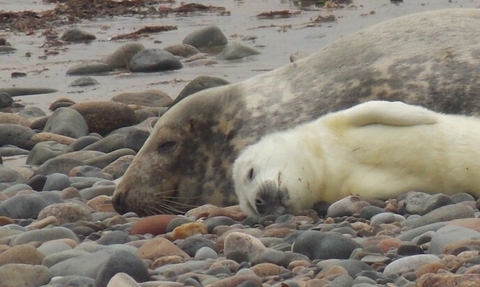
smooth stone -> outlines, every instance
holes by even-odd
[[[91,101],[93,102],[77,103],[71,106],[71,107],[79,112],[84,118],[89,128],[89,132],[94,132],[105,135],[119,128],[132,125],[135,123],[136,119],[134,111],[127,105],[110,101]]]
[[[136,282],[146,282],[149,278],[148,270],[139,257],[129,252],[123,250],[119,250],[112,254],[102,265],[98,271],[95,282],[97,287],[106,287],[108,283],[113,276],[118,273],[125,273],[132,277]]]
[[[137,152],[139,151],[146,141],[150,135],[151,131],[143,128],[140,128],[137,124],[137,126],[126,127],[118,129],[115,131],[111,133],[114,134],[119,134],[124,136],[125,137],[124,142],[124,146],[125,148],[129,148]]]
[[[113,152],[114,151],[126,147],[126,136],[122,134],[118,134],[114,133],[116,134],[110,134],[103,138],[83,148],[84,152],[86,150],[92,150],[99,151],[105,153]]]
[[[47,176],[46,177],[46,181],[43,188],[44,191],[47,191],[62,190],[70,186],[70,181],[68,176],[64,174],[58,173],[53,173]]]
[[[116,69],[121,68],[128,68],[129,63],[133,56],[146,49],[141,43],[135,42],[132,42],[123,44],[119,47],[111,54],[101,60],[106,63],[110,66]]]
[[[63,33],[61,37],[61,40],[68,42],[86,42],[91,41],[96,39],[96,36],[90,33],[78,28],[70,28]]]
[[[471,218],[475,217],[475,213],[473,209],[466,205],[459,203],[455,204],[443,206],[437,209],[433,210],[414,221],[412,227],[418,227],[438,222],[450,221],[455,219],[466,218]]]
[[[47,175],[55,173],[60,173],[68,175],[71,169],[77,166],[82,166],[86,163],[83,161],[71,158],[65,158],[58,157],[47,160],[43,164],[39,166],[35,173],[39,175]]]
[[[427,254],[422,254],[418,255],[414,255],[398,259],[394,261],[386,266],[383,273],[386,275],[400,274],[412,270],[416,270],[421,266],[428,263],[438,262],[441,260],[438,256]]]
[[[155,215],[142,218],[135,223],[132,228],[130,232],[131,235],[135,235],[138,234],[142,235],[147,234],[151,234],[155,236],[166,233],[166,229],[170,221],[175,218],[179,217],[178,215],[160,214],[162,215]]]
[[[74,87],[84,87],[88,86],[99,85],[100,83],[96,80],[94,78],[87,76],[83,76],[85,77],[81,77],[75,80],[71,83],[70,82],[69,86]]]
[[[151,107],[165,107],[169,106],[172,102],[171,96],[170,98],[167,93],[166,93],[161,90],[155,89],[156,90],[148,90],[141,92],[136,92],[122,93],[112,97],[112,101],[118,102],[129,105],[135,105]]]
[[[130,71],[135,72],[155,72],[164,71],[175,70],[183,68],[182,63],[171,53],[161,49],[146,49],[133,56],[129,64]]]
[[[436,222],[438,223],[434,223],[422,226],[408,230],[401,234],[397,236],[397,239],[404,241],[410,241],[414,239],[414,238],[423,234],[429,231],[435,231],[439,229],[447,224],[447,222]]]
[[[355,277],[363,271],[373,271],[373,269],[370,265],[358,260],[350,259],[345,259],[347,260],[342,260],[336,265],[343,267],[348,273],[351,277]]]
[[[359,244],[351,239],[336,233],[329,233],[311,230],[309,230],[301,233],[295,241],[292,247],[292,251],[297,253],[304,254],[312,260],[315,259],[348,259],[354,249],[359,248]]]
[[[50,267],[50,269],[54,276],[59,276],[78,275],[96,279],[99,270],[115,251],[114,249],[104,249],[98,251],[74,257],[61,261],[54,265]]]
[[[436,231],[429,244],[428,253],[433,254],[444,254],[444,247],[452,243],[466,240],[475,239],[480,239],[480,232],[467,228],[459,226],[451,225],[446,225]]]
[[[218,256],[217,252],[213,249],[209,247],[200,247],[202,248],[198,249],[194,256],[194,260],[198,260],[217,259],[218,257]]]
[[[78,151],[86,147],[87,146],[92,144],[100,140],[100,138],[96,136],[86,136],[76,139],[70,146],[73,151]]]
[[[34,247],[28,244],[23,244],[21,245],[15,246],[4,251],[0,255],[0,266],[10,263],[16,263],[36,265],[41,265],[43,258],[44,260],[44,255],[40,252]]]
[[[234,225],[232,224],[237,224],[238,222],[229,217],[225,216],[214,216],[216,217],[212,217],[205,220],[204,223],[207,226],[209,234],[210,233],[212,233],[214,228],[218,226],[224,225],[229,226]]]
[[[44,127],[43,132],[49,132],[70,137],[77,138],[88,135],[89,130],[86,122],[81,114],[77,110],[67,107],[62,107],[57,109],[51,114]]]
[[[108,180],[113,180],[113,177],[109,174],[103,172],[100,168],[92,166],[86,165],[84,166],[79,166],[72,169],[69,174],[70,176],[81,177],[93,177]]]
[[[254,258],[257,254],[264,252],[266,248],[259,239],[248,234],[240,232],[231,232],[225,237],[224,244],[224,255],[227,259],[231,259],[238,262],[247,261],[247,262]]]
[[[191,45],[185,44],[175,44],[177,45],[172,45],[164,48],[164,50],[165,50],[176,56],[187,58],[197,54],[201,52],[198,49]]]
[[[2,165],[0,165],[0,182],[3,183],[15,184],[18,183],[24,183],[28,181],[25,178],[24,179],[20,173],[12,169]]]
[[[7,194],[5,195],[11,196],[15,195],[17,192],[21,191],[25,191],[32,190],[32,189],[28,184],[22,183],[16,183],[18,184],[14,184],[2,190],[2,193]]]
[[[53,241],[49,241],[45,242],[40,246],[36,249],[42,254],[46,257],[53,254],[59,253],[65,251],[74,250],[71,248],[73,247],[68,244],[64,242],[56,240],[51,240]],[[40,263],[38,264],[40,264],[44,261],[40,261]],[[42,260],[44,259],[43,257]]]
[[[458,193],[453,195],[452,194],[451,198],[454,204],[455,203],[459,203],[469,201],[475,201],[475,198],[471,195],[467,193]]]
[[[35,145],[32,149],[28,155],[26,159],[26,163],[32,165],[40,165],[48,160],[56,157],[59,155],[67,153],[73,150],[67,145],[62,144],[55,141],[43,141],[45,142],[40,142]]]
[[[198,92],[206,89],[229,84],[229,82],[221,78],[208,76],[198,76],[191,81],[182,89],[178,95],[171,104],[171,106],[175,105],[176,103],[190,95],[194,94]]]
[[[102,172],[112,175],[113,179],[117,179],[124,175],[127,169],[133,161],[134,157],[133,155],[126,155],[119,158],[113,162],[102,169]]]
[[[77,237],[70,229],[63,227],[53,227],[51,228],[36,230],[32,230],[16,236],[11,239],[10,245],[15,246],[32,242],[39,242],[43,243],[51,240],[67,238],[65,239],[71,239],[77,242],[79,241]]]
[[[104,155],[89,159],[85,160],[85,164],[100,168],[104,168],[119,158],[126,155],[134,155],[137,153],[136,152],[128,148],[123,148],[116,150]]]
[[[60,99],[56,99],[49,107],[49,110],[54,111],[60,108],[65,107],[69,107],[75,103],[74,101],[68,98],[58,98]],[[85,76],[84,78],[86,78]]]
[[[88,62],[84,63],[78,64],[72,67],[67,70],[66,74],[71,76],[80,75],[90,75],[103,74],[113,71],[112,67],[107,64],[99,62]]]
[[[15,52],[17,49],[13,47],[4,45],[3,45],[1,46],[0,47],[0,55],[2,54],[6,54]]]
[[[122,272],[116,274],[111,278],[106,286],[107,287],[140,287],[140,285],[136,282],[134,278],[133,278],[127,274]]]
[[[13,102],[13,97],[8,94],[4,92],[0,92],[0,109],[6,108],[10,108],[12,106]]]
[[[406,219],[402,216],[391,212],[382,212],[371,217],[370,221],[370,225],[373,226],[378,226],[381,224],[386,224],[405,221],[404,220]]]
[[[90,287],[95,286],[95,280],[92,278],[90,278],[82,276],[74,275],[69,276],[57,277],[52,278],[51,282],[48,284],[52,284],[54,286],[48,285],[43,287],[56,287],[60,286],[71,287]]]
[[[222,60],[236,60],[245,58],[251,56],[260,54],[260,52],[250,47],[242,45],[242,44],[235,42],[228,44],[216,57],[217,59]]]
[[[83,198],[89,200],[88,196],[92,196],[94,197],[100,195],[111,195],[111,189],[114,184],[113,182],[105,180],[101,178],[91,177],[70,177],[71,187],[78,189]],[[104,185],[97,185],[100,183],[109,183],[108,186]],[[87,190],[88,188],[92,188],[91,190]]]
[[[104,232],[100,238],[96,241],[98,244],[105,245],[120,244],[124,244],[130,242],[130,237],[126,233],[117,230],[117,231]]]
[[[28,155],[30,151],[26,150],[27,149],[22,149],[12,145],[8,145],[0,147],[0,156],[6,157],[13,156],[24,155]]]
[[[166,256],[179,256],[186,259],[190,259],[190,256],[174,244],[165,238],[160,237],[156,237],[149,240],[142,245],[138,248],[136,253],[140,258],[154,260],[161,257]]]
[[[29,150],[33,147],[34,143],[31,139],[35,135],[34,131],[29,128],[22,125],[12,124],[0,124],[0,146],[10,145],[14,145],[20,148]]]
[[[331,284],[330,286],[341,287],[351,287],[353,284],[353,278],[350,276],[346,274],[342,274],[344,275],[340,275],[333,280],[332,279]]]
[[[192,46],[198,49],[205,48],[220,46],[224,46],[228,44],[228,40],[218,26],[209,26],[204,28],[197,30],[186,36],[182,42],[183,44],[187,44]]]
[[[361,197],[357,196],[348,196],[337,201],[333,203],[328,207],[327,212],[327,217],[334,217],[351,216],[359,213],[365,206],[369,206],[370,204],[362,199]]]
[[[81,190],[79,192],[82,198],[86,200],[90,200],[98,196],[102,196],[103,195],[108,196],[112,196],[114,191],[115,187],[114,185],[106,186],[93,186],[94,182],[91,187],[88,187]]]
[[[0,287],[35,286],[41,286],[48,283],[52,279],[52,274],[48,268],[44,266],[39,265],[21,264],[7,264],[0,267],[0,278],[3,280],[0,280]]]
[[[460,274],[444,273],[436,274],[432,273],[428,273],[423,275],[417,280],[416,285],[418,287],[441,287],[448,286],[463,287],[480,286],[480,274]]]
[[[293,261],[300,260],[306,261],[310,261],[308,257],[302,254],[289,252],[280,251],[268,248],[263,252],[258,254],[252,258],[251,263],[253,265],[264,263],[271,263],[288,268],[289,264]]]
[[[12,97],[29,95],[44,94],[54,93],[58,91],[57,89],[49,88],[31,88],[17,87],[14,87],[10,88],[0,88],[0,92],[4,92],[8,94]]]
[[[45,141],[54,141],[62,144],[69,145],[74,141],[74,138],[73,138],[66,136],[56,134],[47,132],[40,132],[36,134],[30,139],[36,144]]]
[[[4,216],[8,216],[12,218],[20,218],[25,219],[32,218],[36,218],[41,211],[43,209],[49,205],[62,202],[62,200],[59,195],[49,192],[37,192],[39,193],[23,194],[17,195],[6,200],[0,203],[0,215]]]
[[[21,125],[26,127],[30,127],[31,121],[26,118],[17,114],[0,112],[0,123],[3,124],[16,124]],[[2,104],[2,99],[1,97],[2,93],[0,93],[0,109]]]
[[[363,207],[360,212],[359,217],[362,218],[369,220],[375,215],[386,212],[385,211],[385,209],[375,206],[372,205]]]
[[[65,158],[78,160],[83,162],[84,161],[88,159],[97,157],[105,154],[104,152],[94,151],[85,150],[81,150],[79,151],[75,151],[67,153],[57,156],[57,158],[62,159],[67,159]]]
[[[198,234],[186,238],[186,239],[178,243],[177,246],[190,256],[194,257],[198,250],[205,247],[209,248],[215,251],[216,249],[215,245],[212,241],[200,234]]]
[[[78,257],[84,255],[91,254],[88,252],[83,250],[71,249],[70,250],[66,250],[55,253],[45,256],[41,264],[49,268],[58,263],[74,257]]]
[[[74,223],[80,220],[91,221],[92,219],[91,211],[84,206],[73,202],[68,202],[64,203],[53,204],[46,207],[37,215],[39,220],[46,218],[50,216],[54,216],[57,220],[59,225],[70,223]]]

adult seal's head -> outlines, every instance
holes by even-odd
[[[172,107],[160,118],[153,132],[132,163],[114,193],[113,202],[117,212],[133,211],[140,215],[160,213],[180,213],[192,207],[206,203],[225,205],[236,203],[232,179],[232,163],[243,148],[259,140],[264,134],[286,129],[317,118],[329,112],[341,110],[369,100],[401,101],[423,106],[437,112],[480,115],[480,35],[477,31],[480,18],[480,9],[450,9],[406,16],[379,24],[342,38],[309,57],[299,60],[284,67],[235,84],[205,90],[190,96]]]

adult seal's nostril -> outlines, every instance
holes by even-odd
[[[127,212],[128,212],[125,207],[125,197],[120,194],[115,194],[112,198],[112,204],[114,208],[119,214],[123,214]]]

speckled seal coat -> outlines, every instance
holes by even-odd
[[[165,113],[158,121],[152,134],[139,152],[116,189],[113,198],[113,204],[118,212],[134,211],[140,215],[160,213],[180,213],[194,206],[209,203],[222,206],[236,203],[232,177],[232,164],[242,149],[260,139],[264,134],[286,129],[317,118],[329,112],[341,110],[369,100],[402,101],[423,106],[437,112],[471,115],[480,115],[480,35],[478,28],[480,9],[449,9],[406,16],[375,25],[339,40],[310,56],[281,68],[238,83],[202,91],[181,101]]]
[[[461,192],[467,192],[480,197],[480,178],[478,174],[480,167],[480,118],[457,115],[445,115],[417,106],[405,104],[401,102],[377,101],[370,101],[345,110],[327,114],[314,121],[287,130],[266,135],[259,142],[247,147],[234,162],[233,173],[235,189],[241,209],[247,214],[294,214],[313,207],[317,203],[322,201],[331,203],[348,195],[359,195],[364,198],[377,199],[395,198],[399,195],[413,190],[434,193],[454,194]]]

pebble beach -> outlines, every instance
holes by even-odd
[[[161,214],[141,218],[132,212],[121,215],[114,210],[111,199],[116,185],[149,135],[154,123],[170,106],[199,90],[241,81],[282,66],[312,53],[341,37],[382,21],[416,12],[463,7],[480,8],[476,1],[328,1],[324,3],[271,0],[259,1],[218,1],[191,3],[168,1],[20,1],[0,0],[0,287],[31,286],[65,287],[69,286],[114,287],[236,286],[247,287],[386,286],[391,287],[480,286],[480,200],[466,193],[451,196],[413,191],[385,201],[350,196],[318,210],[278,216],[245,216],[237,206],[223,207],[208,205],[193,208],[183,215]]]

